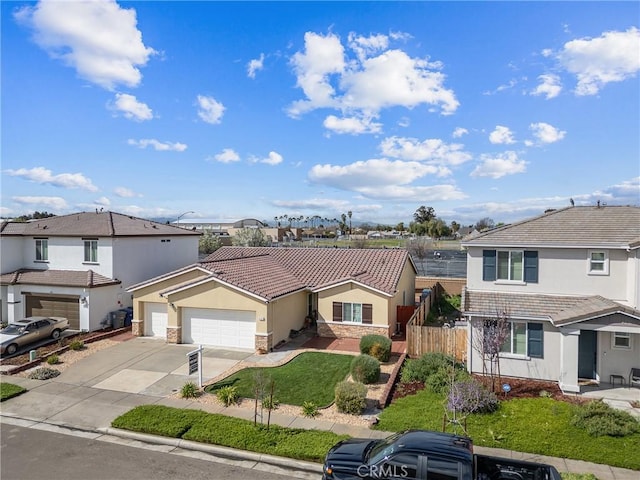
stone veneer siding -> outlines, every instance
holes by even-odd
[[[347,338],[360,338],[365,335],[372,334],[377,334],[389,337],[389,327],[381,326],[376,326],[356,324],[326,323],[322,323],[318,322],[317,327],[317,332],[319,336],[324,337]]]
[[[137,336],[139,337],[144,335],[144,320],[134,320],[136,319],[132,320],[132,335]]]
[[[180,326],[176,327],[170,326],[171,327],[167,327],[167,343],[176,344],[182,343],[182,339],[181,328]]]
[[[270,352],[273,347],[273,335],[274,334],[270,333],[266,335],[255,335],[255,350],[260,351]]]

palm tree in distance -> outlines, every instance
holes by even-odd
[[[349,233],[351,236],[352,232],[352,222],[351,224],[352,211],[348,211],[347,214],[349,218]]]

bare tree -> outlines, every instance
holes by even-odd
[[[496,312],[495,316],[480,319],[473,322],[473,327],[474,335],[472,341],[472,347],[480,356],[482,360],[483,375],[489,375],[491,379],[491,390],[496,393],[496,379],[500,383],[501,376],[500,367],[500,353],[503,346],[510,336],[511,328],[509,319],[510,317],[507,308],[496,308]]]

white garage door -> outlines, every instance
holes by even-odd
[[[253,349],[255,345],[255,337],[256,315],[254,311],[185,308],[183,312],[182,331],[184,343],[190,343],[226,347],[248,348]]]
[[[166,338],[166,330],[168,321],[167,304],[146,302],[144,306],[145,318],[144,317],[145,331],[145,335],[150,336]]]

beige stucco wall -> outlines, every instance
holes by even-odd
[[[275,345],[281,341],[288,339],[290,331],[293,329],[298,330],[303,327],[306,314],[308,292],[304,291],[283,297],[274,301],[269,304],[269,312],[267,326],[272,333],[273,345]]]
[[[494,291],[516,293],[533,293],[559,295],[600,295],[615,301],[631,306],[634,300],[630,297],[635,289],[627,287],[627,283],[632,276],[628,274],[628,270],[633,263],[628,260],[629,255],[635,256],[635,252],[629,254],[624,250],[608,250],[609,258],[609,275],[594,275],[588,273],[588,249],[548,249],[543,248],[531,249],[539,251],[539,274],[538,283],[509,282],[501,281],[482,281],[483,247],[469,247],[468,251],[467,288],[471,290]]]
[[[372,304],[372,321],[373,325],[384,326],[388,326],[388,304],[389,298],[352,282],[351,282],[318,292],[318,321],[329,323],[333,323],[333,302],[354,303],[365,303]]]
[[[390,329],[391,334],[396,331],[397,315],[397,306],[410,306],[415,305],[415,292],[416,274],[409,260],[407,260],[397,287],[397,291],[395,295],[388,303],[388,322]]]

